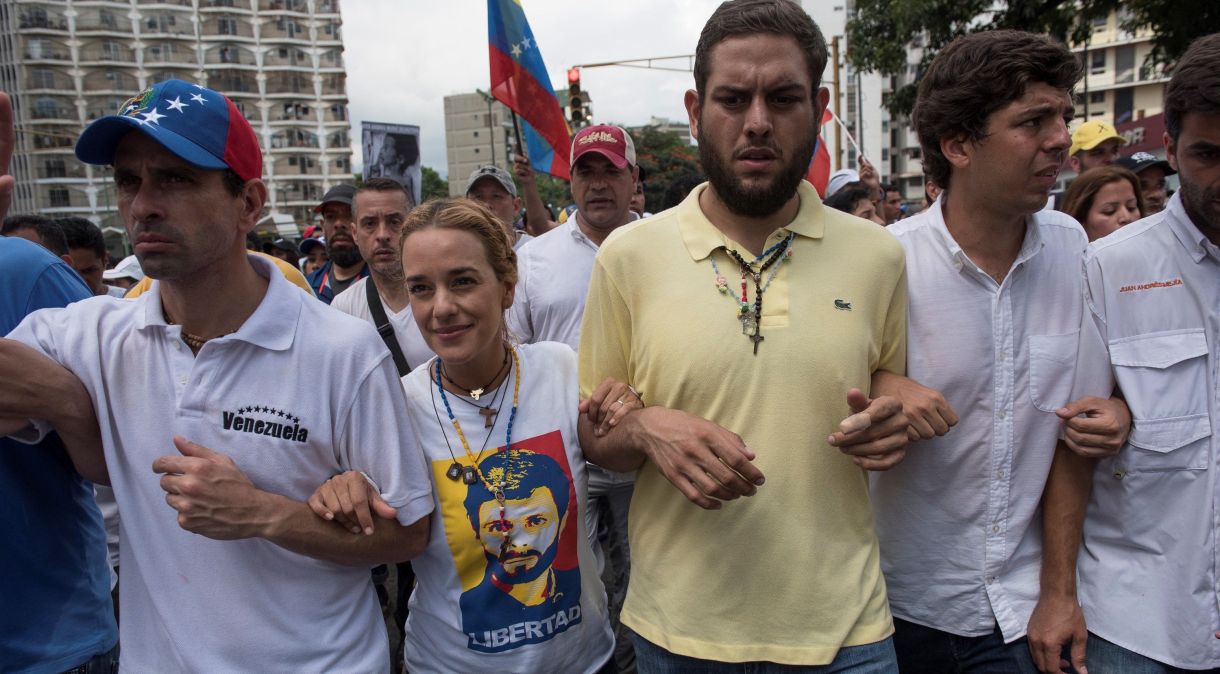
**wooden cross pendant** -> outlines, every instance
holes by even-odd
[[[487,407],[480,408],[479,414],[485,417],[485,428],[491,428],[494,424],[494,418],[498,413],[498,409]]]
[[[751,335],[749,337],[753,343],[753,352],[755,356],[757,356],[759,343],[765,339],[758,331],[756,331]]]

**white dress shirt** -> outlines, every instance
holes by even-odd
[[[973,263],[947,230],[939,200],[925,212],[888,227],[906,250],[909,293],[908,377],[942,393],[961,420],[947,435],[910,446],[904,461],[891,471],[871,473],[873,499],[890,602],[895,617],[966,637],[990,634],[998,622],[1006,642],[1023,636],[1038,596],[1041,549],[1039,503],[1061,428],[1055,410],[1069,402],[1082,304],[1080,267],[1087,240],[1078,222],[1058,212],[1041,212],[1029,217],[1022,248],[1005,278],[1000,284]]]
[[[396,340],[411,370],[435,356],[425,341],[415,321],[409,304],[399,312],[392,311],[382,298],[381,302],[387,318],[393,327]],[[330,306],[349,315],[354,316],[375,325],[367,299],[366,287],[367,277],[358,281],[332,299]]]
[[[579,348],[580,330],[589,283],[598,246],[583,234],[576,222],[577,216],[574,212],[565,223],[533,239],[518,250],[518,280],[514,302],[507,315],[508,327],[513,336],[522,344],[549,341],[565,343],[575,350]]]
[[[1213,426],[1220,413],[1217,385],[1217,338],[1220,327],[1220,250],[1191,222],[1176,194],[1164,211],[1129,225],[1092,244],[1086,257],[1085,272],[1091,315],[1086,317],[1082,334],[1079,393],[1102,394],[1118,384],[1130,408],[1133,424],[1128,442],[1116,457],[1100,461],[1096,469],[1078,566],[1079,594],[1090,631],[1118,645],[1168,665],[1188,669],[1220,668],[1220,641],[1213,635],[1220,627],[1217,530],[1220,526],[1217,498],[1218,446]]]

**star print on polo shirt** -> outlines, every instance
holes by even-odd
[[[299,443],[307,443],[309,430],[300,425],[301,421],[299,417],[288,411],[264,405],[252,405],[239,408],[235,411],[223,410],[221,422],[223,430],[227,431],[260,435],[290,440]]]

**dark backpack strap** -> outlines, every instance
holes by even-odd
[[[373,278],[370,274],[366,279],[366,299],[377,331],[390,351],[399,375],[404,376],[409,373],[411,369],[397,341],[393,327],[388,318],[383,306]]]

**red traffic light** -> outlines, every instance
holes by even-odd
[[[569,84],[579,84],[580,78],[580,69],[576,67],[568,68],[567,77]]]

